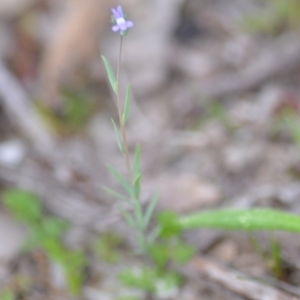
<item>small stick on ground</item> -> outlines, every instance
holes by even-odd
[[[242,273],[219,265],[208,259],[199,256],[191,262],[189,267],[195,272],[199,272],[208,277],[212,280],[220,284],[228,289],[249,299],[254,300],[297,300],[298,298],[267,285],[265,282],[261,282],[257,281]]]

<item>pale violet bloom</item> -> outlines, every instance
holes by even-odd
[[[122,35],[126,34],[129,29],[129,28],[133,27],[133,22],[129,20],[126,20],[121,6],[120,5],[115,9],[116,8],[112,8],[112,17],[115,24],[115,25],[112,26],[112,30],[115,32],[120,31],[121,36]]]

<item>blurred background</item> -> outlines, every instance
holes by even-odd
[[[128,130],[130,151],[138,141],[142,146],[143,198],[146,202],[155,190],[161,191],[158,210],[172,209],[182,214],[208,208],[227,207],[241,208],[270,207],[300,213],[300,122],[299,118],[300,80],[300,1],[295,0],[125,0],[117,2],[113,0],[0,0],[0,189],[0,281],[1,299],[72,299],[70,289],[82,295],[80,299],[116,299],[127,291],[120,287],[114,275],[124,263],[123,255],[130,255],[130,235],[119,215],[115,199],[104,192],[101,185],[120,188],[105,168],[108,162],[125,175],[126,169],[117,146],[111,121],[117,114],[100,55],[105,55],[116,69],[120,37],[111,31],[110,8],[120,3],[134,26],[124,41],[122,80],[124,87],[130,82],[132,86],[133,100]],[[186,237],[202,255],[209,255],[251,276],[273,276],[270,267],[253,248],[243,233],[190,232]],[[225,292],[216,282],[203,279],[202,283],[187,279],[184,286],[168,299],[227,299],[249,299],[245,296]],[[283,245],[279,278],[291,286],[299,284],[299,239],[287,234],[279,234],[275,237]],[[59,238],[71,253],[70,273],[83,275],[80,279],[66,276],[38,245],[43,236],[49,234],[54,255],[61,257],[63,252],[52,238]],[[268,239],[261,233],[257,238],[268,249]],[[27,235],[32,230],[35,241],[28,241]],[[29,250],[24,252],[24,242]],[[81,255],[74,254],[79,248]]]

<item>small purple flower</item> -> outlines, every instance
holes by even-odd
[[[116,8],[112,8],[112,16],[113,20],[115,23],[116,24],[112,26],[112,30],[115,32],[120,31],[121,36],[122,35],[125,35],[129,29],[129,28],[133,27],[133,22],[129,20],[126,20],[121,6],[120,5],[115,9]]]

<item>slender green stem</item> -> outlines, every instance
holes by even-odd
[[[131,168],[130,164],[127,139],[125,125],[123,121],[122,114],[123,108],[122,108],[120,92],[120,70],[121,64],[122,54],[123,36],[121,36],[119,53],[117,71],[117,101],[119,120],[120,126],[123,143],[124,151],[124,156],[126,164],[131,181],[133,181],[133,177]]]
[[[119,53],[117,71],[117,103],[119,119],[120,126],[123,145],[124,151],[124,156],[131,183],[134,184],[133,173],[130,164],[128,145],[125,127],[125,124],[122,117],[123,107],[122,107],[120,91],[120,73],[122,54],[123,36],[121,36]],[[137,231],[138,229],[137,237],[138,243],[140,248],[145,255],[148,251],[148,245],[146,232],[148,228],[143,228],[142,224],[143,222],[143,212],[142,205],[139,199],[134,198],[133,201],[133,208],[135,212],[135,221],[138,226]]]

